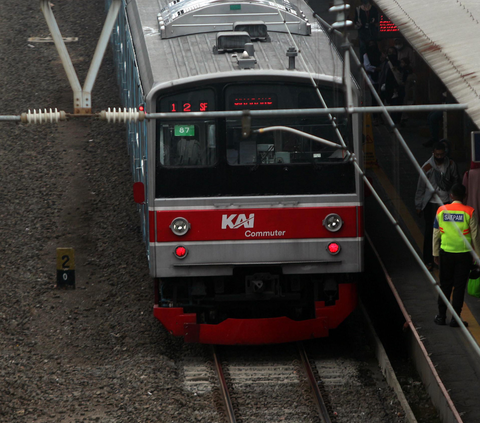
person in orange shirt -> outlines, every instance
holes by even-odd
[[[471,253],[472,245],[476,252],[480,252],[480,243],[478,237],[478,223],[476,214],[473,208],[462,203],[467,189],[462,185],[457,183],[452,187],[450,195],[452,203],[444,205],[438,208],[434,222],[433,241],[433,254],[435,263],[439,266],[440,286],[445,296],[450,299],[453,289],[452,305],[456,313],[460,316],[463,306],[465,291],[473,261]],[[438,313],[435,317],[434,322],[439,325],[445,325],[447,306],[439,295],[438,302]],[[450,327],[459,327],[457,321],[452,316]],[[464,321],[465,326],[469,325]]]

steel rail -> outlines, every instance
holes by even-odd
[[[320,417],[322,423],[330,423],[332,422],[321,393],[319,388],[314,374],[305,351],[303,344],[299,342],[297,346],[303,365],[305,371],[310,384],[315,401]]]
[[[226,412],[230,423],[236,423],[236,420],[234,410],[229,391],[225,378],[217,349],[215,346],[212,346],[212,351],[214,359],[216,373],[219,381],[221,390]]]

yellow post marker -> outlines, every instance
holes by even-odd
[[[363,125],[364,146],[365,158],[365,164],[367,168],[378,167],[378,164],[375,152],[372,122],[370,113],[366,113],[364,116]]]
[[[75,267],[74,248],[57,248],[57,288],[70,289],[75,289]]]

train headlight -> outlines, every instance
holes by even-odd
[[[323,224],[326,228],[328,230],[332,232],[337,232],[342,227],[343,223],[343,221],[339,215],[334,213],[331,213],[324,218]]]
[[[178,236],[182,236],[186,234],[190,228],[190,224],[186,219],[182,217],[178,217],[173,220],[170,226],[169,226],[173,233]]]

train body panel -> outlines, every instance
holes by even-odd
[[[256,209],[211,209],[163,210],[151,212],[155,230],[150,233],[150,246],[154,249],[157,277],[188,276],[195,274],[203,276],[232,275],[234,266],[251,265],[280,265],[284,274],[327,273],[338,273],[341,264],[341,271],[349,273],[362,271],[361,244],[363,240],[362,214],[360,206],[356,205],[345,206],[333,205],[320,207],[275,207]],[[330,214],[337,214],[342,217],[343,225],[340,233],[333,234],[326,229],[323,223]],[[170,226],[179,217],[185,219],[191,227],[187,233],[180,238],[171,231]],[[185,248],[185,255],[179,256],[175,254],[176,248]],[[332,243],[338,245],[339,250],[329,252],[328,246]]]
[[[198,324],[196,314],[186,313],[183,308],[168,308],[155,306],[154,314],[173,335],[183,337],[188,342],[197,342],[209,344],[230,345],[239,345],[244,344],[253,345],[292,342],[328,336],[329,330],[337,328],[344,319],[348,317],[357,306],[357,288],[355,283],[340,285],[339,301],[333,306],[326,306],[324,301],[315,302],[315,316],[310,319],[297,321],[285,316],[272,318],[248,319],[228,319],[218,324]]]
[[[164,277],[232,275],[234,267],[247,265],[254,266],[280,266],[284,274],[338,273],[342,272],[349,273],[358,272],[363,269],[361,250],[363,238],[347,238],[339,242],[337,238],[325,238],[323,239],[300,239],[293,241],[256,241],[230,242],[226,241],[213,243],[175,242],[155,245],[154,249],[157,260],[156,270]],[[332,243],[340,244],[341,252],[341,258],[333,256],[328,253],[328,246]],[[176,248],[186,248],[188,256],[181,262],[175,257]],[[172,265],[172,258],[177,261]]]
[[[170,332],[191,342],[230,344],[256,344],[293,341],[328,335],[329,330],[337,327],[356,307],[356,278],[363,269],[363,184],[346,149],[362,164],[361,117],[342,113],[331,115],[278,115],[275,111],[345,106],[342,59],[306,3],[252,1],[242,2],[183,0],[169,3],[163,0],[134,0],[126,2],[112,38],[124,107],[146,106],[146,113],[169,113],[168,117],[130,125],[128,139],[133,179],[145,185],[146,201],[139,205],[151,276],[155,279],[155,315]],[[213,116],[200,113],[229,111],[261,110],[269,113],[249,121],[247,133],[241,117]],[[303,134],[338,143],[337,147],[318,142]],[[358,105],[360,93],[353,82],[352,100]],[[176,119],[177,112],[191,113],[191,117]]]
[[[138,46],[137,55],[142,83],[147,94],[154,91],[157,84],[170,84],[205,75],[210,79],[218,77],[230,72],[244,73],[231,58],[231,54],[213,54],[213,49],[217,43],[217,35],[219,31],[232,31],[234,24],[222,25],[226,22],[219,22],[218,30],[202,33],[203,25],[197,26],[197,33],[164,39],[160,35],[158,16],[170,3],[165,0],[134,0],[127,3],[126,10],[134,45]],[[307,36],[286,33],[285,28],[282,32],[268,31],[269,42],[254,42],[256,65],[247,72],[258,71],[266,73],[274,71],[288,71],[289,61],[286,53],[289,47],[295,46],[303,52],[303,60],[296,59],[295,72],[342,78],[342,63],[324,30],[313,16],[313,12],[307,4],[302,2],[304,6],[302,10],[311,25],[311,34]],[[238,21],[258,21],[259,17],[253,12],[249,16],[241,9],[229,11],[230,14],[239,15]],[[257,2],[243,2],[235,3],[244,8]],[[184,0],[180,2],[186,9],[191,1]],[[232,3],[224,2],[228,9]],[[203,3],[216,3],[207,1]]]

